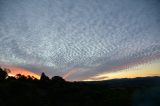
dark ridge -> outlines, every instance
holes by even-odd
[[[33,106],[31,105],[38,106],[160,106],[160,77],[157,76],[153,77],[145,77],[129,79],[116,79],[103,81],[81,82],[73,82],[65,81],[62,77],[58,76],[54,76],[50,80],[49,77],[43,73],[42,72],[40,80],[37,79],[32,76],[26,76],[19,74],[18,74],[14,77],[8,76],[9,70],[0,68],[0,106]]]

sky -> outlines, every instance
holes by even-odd
[[[150,75],[156,75],[160,76],[160,4],[160,0],[0,0],[0,65],[5,66],[19,67],[21,69],[28,70],[33,73],[38,74],[45,72],[49,77],[57,75],[62,76],[68,80],[95,80],[111,78],[117,73],[123,73],[122,77],[130,75],[134,73],[140,73],[140,69],[143,73],[150,72],[150,74],[141,74],[141,76]]]

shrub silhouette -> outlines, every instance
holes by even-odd
[[[16,77],[18,80],[24,80],[22,81],[27,80],[27,77],[25,75],[17,74]]]
[[[62,77],[58,76],[54,76],[54,78],[53,76],[51,80],[55,82],[60,83],[65,82],[65,81]]]
[[[33,76],[27,75],[27,80],[31,80],[29,81],[35,80],[39,80]]]
[[[8,76],[7,79],[8,80],[16,80],[16,78],[12,76]]]

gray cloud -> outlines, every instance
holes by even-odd
[[[138,1],[140,0],[111,0],[113,1],[105,0],[66,0],[41,0],[43,1],[35,0],[0,0],[0,61],[4,64],[11,64],[23,67],[39,73],[43,70],[51,76],[56,75],[63,75],[68,72],[68,71],[78,67],[81,69],[68,78],[73,79],[77,78],[82,79],[103,72],[112,70],[116,66],[126,65],[128,63],[136,60],[139,61],[144,58],[160,54],[160,8],[160,2],[157,0],[148,1],[144,0]]]

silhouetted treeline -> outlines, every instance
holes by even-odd
[[[159,100],[160,96],[160,77],[134,78],[136,79],[124,79],[104,81],[86,82],[71,82],[65,81],[62,77],[56,76],[52,77],[51,79],[44,73],[41,74],[40,80],[39,80],[32,76],[26,76],[19,74],[18,74],[14,77],[8,76],[8,72],[11,72],[7,69],[0,68],[0,106],[56,106],[159,106],[160,102]]]

